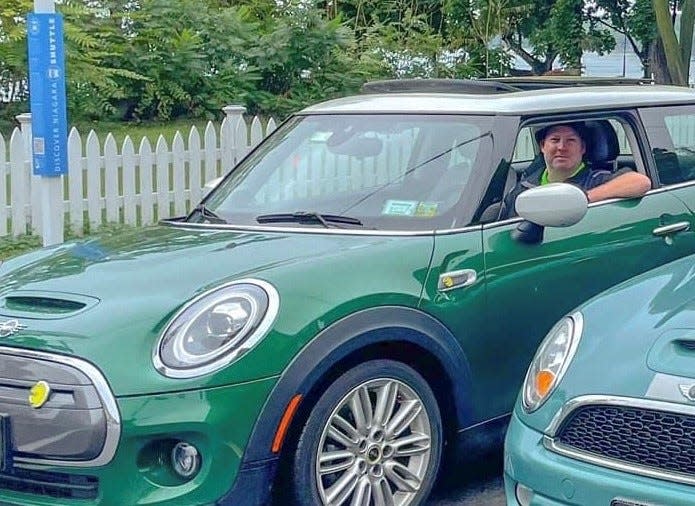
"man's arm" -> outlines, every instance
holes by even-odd
[[[637,172],[630,171],[620,174],[606,182],[587,191],[587,195],[589,202],[595,202],[612,198],[624,198],[639,197],[645,194],[651,187],[651,180],[646,176]]]

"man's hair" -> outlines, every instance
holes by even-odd
[[[567,127],[573,129],[579,136],[586,146],[588,143],[588,134],[586,126],[583,122],[567,122],[563,123],[559,123],[547,125],[541,128],[535,132],[535,136],[536,140],[539,145],[543,141],[550,131],[551,129],[559,127]]]

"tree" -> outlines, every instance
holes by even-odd
[[[344,25],[340,17],[328,19],[323,10],[309,5],[288,5],[279,7],[273,15],[259,20],[264,28],[245,52],[249,65],[257,70],[259,79],[254,90],[248,94],[247,103],[250,112],[261,112],[284,116],[312,102],[344,94],[349,91],[356,91],[364,79],[352,31]]]
[[[27,78],[26,32],[24,16],[32,10],[32,0],[5,0],[0,7],[0,89],[4,90],[11,102],[26,100],[28,96]]]
[[[644,77],[651,77],[653,69],[652,59],[657,38],[656,22],[652,5],[652,0],[597,0],[590,9],[591,15],[599,22],[624,36],[635,54],[637,55],[642,65]]]
[[[225,104],[243,101],[247,92],[253,89],[258,76],[245,55],[249,42],[256,37],[255,24],[245,18],[245,9],[211,6],[204,0],[142,0],[125,11],[111,11],[109,17],[118,27],[121,50],[110,55],[109,62],[114,66],[141,75],[142,79],[130,79],[126,77],[119,79],[121,94],[111,98],[119,119],[132,120],[166,120],[178,117],[214,117]]]
[[[86,6],[84,2],[76,0],[64,0],[55,7],[64,17],[65,50],[68,111],[70,117],[74,119],[88,115],[100,116],[111,108],[110,102],[103,97],[119,95],[120,91],[115,78],[140,79],[139,75],[126,69],[110,66],[106,61],[109,55],[119,50],[111,33],[105,27],[105,18],[100,11]],[[3,113],[8,115],[19,109],[28,110],[28,74],[26,24],[26,15],[33,10],[32,0],[3,0],[0,10],[0,88],[10,92],[10,100],[14,107],[6,107]]]
[[[592,18],[583,0],[447,0],[447,13],[453,18],[448,21],[474,27],[478,20],[485,19],[487,25],[498,28],[500,37],[508,49],[525,61],[536,75],[548,73],[557,59],[570,68],[580,69],[582,51],[595,51],[601,54],[612,49],[615,42],[608,29],[599,26],[596,20]]]
[[[659,39],[662,45],[658,50],[662,49],[667,71],[664,76],[660,76],[659,81],[682,86],[687,86],[688,82],[693,33],[693,27],[695,23],[695,0],[681,0],[670,4],[668,0],[652,0]],[[681,12],[679,35],[676,35],[675,25],[676,13],[679,8]]]

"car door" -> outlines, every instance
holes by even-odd
[[[458,338],[467,357],[472,377],[471,406],[472,424],[509,413],[518,392],[526,369],[540,341],[558,319],[586,299],[619,282],[644,271],[695,251],[693,216],[683,202],[671,193],[655,189],[642,198],[616,200],[592,204],[581,222],[566,228],[546,228],[542,243],[529,245],[516,241],[511,234],[523,220],[517,218],[494,222],[470,228],[464,233],[436,234],[431,272],[427,279],[423,307],[443,321]],[[658,235],[659,230],[687,220],[691,230]],[[448,290],[442,283],[450,273],[459,276],[458,285]],[[498,146],[499,150],[513,149],[513,138],[508,147]],[[471,276],[468,283],[461,282],[467,274]]]

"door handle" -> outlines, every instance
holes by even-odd
[[[440,274],[438,281],[438,291],[442,292],[473,285],[477,280],[477,274],[475,270],[469,269],[460,270],[447,272]]]
[[[690,222],[685,221],[659,227],[658,227],[653,230],[653,235],[658,236],[664,236],[688,230],[690,227]]]

